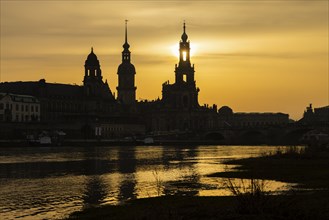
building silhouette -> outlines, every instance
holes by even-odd
[[[255,113],[251,114],[235,113],[228,107],[224,107],[217,111],[217,105],[199,105],[198,96],[200,90],[196,85],[194,64],[191,63],[190,48],[185,21],[183,25],[183,31],[179,43],[179,60],[175,67],[175,82],[171,84],[167,80],[162,86],[162,98],[150,101],[136,101],[135,67],[131,62],[131,53],[129,49],[127,24],[126,20],[125,27],[125,39],[122,54],[122,62],[118,67],[118,75],[117,98],[112,92],[107,81],[103,81],[100,62],[92,47],[84,65],[83,85],[77,85],[49,83],[44,79],[38,81],[0,82],[0,94],[13,94],[35,98],[40,106],[40,114],[38,118],[39,123],[29,124],[27,120],[20,131],[15,123],[24,123],[12,117],[6,117],[13,112],[4,102],[2,111],[0,111],[0,125],[7,128],[6,135],[0,133],[0,137],[8,136],[11,127],[14,134],[25,133],[31,130],[64,130],[68,138],[119,138],[150,134],[155,135],[168,135],[172,138],[185,138],[198,137],[199,134],[224,128],[228,125],[232,127],[248,127],[248,125],[269,125],[288,124],[289,115],[280,113],[262,114]],[[6,116],[1,112],[6,112]]]
[[[84,95],[87,97],[90,97],[94,99],[104,99],[110,101],[114,101],[114,97],[112,94],[107,82],[103,82],[102,78],[102,72],[100,67],[100,63],[96,55],[93,51],[93,48],[91,48],[91,51],[86,60],[84,65],[85,69],[85,74],[83,82]]]
[[[126,19],[125,28],[125,42],[123,45],[124,51],[123,49],[122,56],[122,63],[119,65],[117,75],[118,73],[118,85],[117,89],[118,93],[118,101],[123,104],[130,105],[135,104],[136,100],[135,74],[136,74],[135,68],[133,64],[131,62],[131,53],[129,50],[130,45],[128,44],[127,35],[127,21]]]
[[[304,112],[302,120],[301,118],[298,123],[302,124],[311,125],[329,125],[329,106],[327,106],[316,108],[313,109],[312,104],[310,104],[306,109]]]
[[[199,90],[196,86],[196,83],[194,79],[194,72],[195,74],[194,65],[192,67],[190,60],[190,43],[191,42],[187,41],[188,37],[186,33],[185,22],[183,28],[183,33],[181,37],[181,40],[179,44],[179,63],[175,65],[175,84],[164,83],[162,87],[162,92],[163,100],[165,107],[177,109],[177,108],[190,109],[194,109],[199,107],[198,98],[198,94]]]
[[[157,101],[154,107],[149,107],[149,123],[146,129],[160,133],[174,131],[189,131],[194,132],[215,129],[217,122],[216,118],[217,110],[217,106],[214,105],[213,108],[208,108],[207,106],[201,107],[198,101],[198,94],[200,90],[196,86],[196,82],[194,78],[195,71],[190,59],[190,41],[188,40],[188,36],[186,32],[186,26],[184,22],[183,27],[183,34],[181,35],[181,39],[179,43],[179,62],[175,66],[175,81],[172,85],[167,80],[162,86],[162,99]]]

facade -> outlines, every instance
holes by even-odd
[[[39,100],[35,97],[26,95],[22,95],[7,93],[0,93],[0,122],[35,122],[40,121],[40,104]]]
[[[27,97],[35,97],[39,105],[37,119],[43,124],[37,128],[40,130],[64,130],[68,137],[79,138],[90,138],[95,137],[95,129],[100,126],[111,127],[112,122],[117,125],[124,124],[123,128],[130,131],[132,127],[142,124],[137,120],[127,122],[122,115],[126,117],[137,117],[131,116],[130,111],[116,100],[109,87],[107,80],[104,83],[99,61],[92,47],[91,51],[87,58],[84,67],[84,72],[83,85],[74,85],[53,83],[49,83],[42,79],[38,81],[26,82],[8,82],[0,83],[0,92],[7,93],[14,93],[23,94]],[[119,136],[127,132],[124,130],[113,129],[112,136]],[[24,121],[35,119],[30,115],[24,115]],[[1,116],[8,121],[9,113]],[[9,115],[16,120],[16,112]],[[4,109],[5,112],[10,112]],[[16,110],[14,108],[11,112]],[[27,131],[29,128],[25,128]]]
[[[53,83],[49,83],[42,79],[38,81],[26,82],[8,82],[0,83],[0,92],[22,94],[36,97],[40,103],[40,118],[42,122],[54,123],[69,122],[92,122],[97,120],[101,117],[105,117],[115,110],[115,99],[109,87],[107,82],[103,82],[99,61],[92,48],[90,54],[88,55],[84,65],[85,73],[82,86],[78,85],[74,85]]]
[[[324,125],[329,125],[329,106],[327,106],[316,108],[313,109],[312,104],[310,104],[306,109],[304,112],[303,117],[299,122],[303,124]]]
[[[246,113],[242,112],[234,113],[232,109],[227,106],[222,106],[218,111],[218,115],[221,129],[222,128],[257,128],[267,127],[274,126],[286,126],[289,122],[289,116],[288,114],[280,113]]]

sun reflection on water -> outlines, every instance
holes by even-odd
[[[52,148],[46,149],[34,148],[24,149],[16,148],[0,148],[0,187],[2,198],[0,202],[0,211],[4,219],[10,219],[19,217],[23,219],[51,219],[59,216],[63,217],[73,212],[87,207],[108,204],[119,204],[132,199],[153,197],[161,195],[221,196],[230,194],[223,186],[221,178],[207,177],[210,174],[231,169],[235,166],[227,166],[222,163],[229,159],[260,156],[266,152],[276,151],[277,147],[231,146],[204,146],[192,147],[148,146],[126,147],[70,148]],[[269,190],[277,192],[287,189],[293,185],[269,180]]]

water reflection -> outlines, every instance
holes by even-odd
[[[194,165],[198,162],[194,160],[197,156],[198,151],[198,147],[194,147],[182,149],[180,148],[173,148],[174,156],[170,161],[176,162],[174,164],[180,171],[180,176],[177,180],[168,181],[164,188],[164,195],[177,195],[192,196],[197,195],[200,188],[200,177]],[[169,169],[172,167],[168,163],[167,168]],[[166,153],[163,157],[165,158]],[[168,154],[168,158],[170,158]]]
[[[94,175],[92,176],[87,177],[86,185],[86,189],[83,198],[83,203],[85,208],[97,206],[103,203],[104,203],[104,201],[107,196],[107,190],[108,192],[107,186],[104,182],[103,177]]]
[[[130,199],[141,198],[163,195],[190,195],[194,196],[213,195],[226,195],[218,179],[207,177],[207,174],[222,171],[226,168],[221,162],[227,159],[256,156],[269,151],[275,151],[276,147],[218,146],[182,147],[156,146],[147,146],[125,147],[103,147],[71,148],[67,147],[53,148],[0,148],[0,190],[1,194],[0,207],[1,219],[11,219],[19,217],[23,219],[46,219],[59,218],[77,210],[87,207],[105,204],[117,204]]]
[[[136,169],[136,165],[137,163],[135,153],[135,148],[129,148],[131,147],[127,148],[120,148],[118,154],[119,158],[118,159],[118,172],[121,173],[119,181],[120,181],[118,200],[123,201],[130,199],[136,198],[136,191],[135,193],[136,181],[135,175]]]

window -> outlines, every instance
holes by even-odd
[[[32,104],[31,108],[31,112],[34,112],[34,106]]]
[[[4,107],[4,104],[2,103],[0,103],[0,109],[1,111]]]
[[[20,105],[16,104],[16,111],[19,111],[19,106]]]
[[[185,73],[183,76],[183,81],[186,82],[187,82],[187,75]]]
[[[39,111],[38,106],[35,106],[35,111],[38,112]]]
[[[28,112],[28,105],[25,106],[25,111]]]
[[[186,61],[187,57],[187,52],[185,51],[184,50],[182,54],[183,56],[183,61]]]

